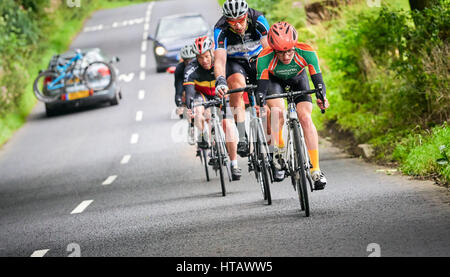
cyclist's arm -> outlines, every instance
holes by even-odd
[[[186,67],[186,68],[184,72],[184,76],[183,87],[185,91],[186,105],[189,110],[191,107],[191,99],[194,98],[196,92],[195,91],[195,81],[194,83],[195,77],[195,73],[197,68],[198,67],[191,64]]]
[[[256,68],[257,66],[257,95],[262,95],[264,100],[267,93],[269,85],[269,71],[268,67],[273,56],[273,51],[269,48],[265,48],[259,55],[257,61]]]
[[[214,55],[215,53],[214,70],[215,77],[216,79],[220,76],[226,77],[226,70],[227,52],[226,47],[227,49],[227,41],[225,31],[217,27],[214,31],[214,38],[215,48]]]
[[[184,71],[182,67],[181,66],[177,66],[175,73],[175,79],[174,83],[175,89],[175,103],[177,107],[180,107],[182,105],[182,101],[183,85]]]
[[[225,49],[219,49],[215,50],[214,72],[214,74],[216,79],[220,76],[226,77],[226,67],[227,53]]]
[[[263,48],[269,47],[268,46],[267,35],[270,28],[269,24],[266,18],[262,15],[260,15],[257,20],[256,25],[256,29],[261,38],[260,39],[261,44]]]
[[[191,99],[193,99],[195,95],[196,91],[195,92],[195,87],[193,83],[184,83],[183,86],[186,93],[186,105],[188,109],[191,109]]]
[[[313,83],[315,88],[317,89],[319,84],[321,84],[324,97],[325,97],[326,93],[326,88],[323,79],[321,71],[319,66],[319,62],[317,54],[312,47],[308,45],[303,43],[299,43],[297,46],[299,47],[301,52],[301,56],[304,58],[308,65],[308,69]]]

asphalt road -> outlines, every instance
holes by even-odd
[[[73,41],[72,48],[99,47],[109,56],[119,56],[121,60],[118,66],[123,78],[121,82],[123,99],[118,106],[100,106],[46,118],[43,104],[37,104],[26,123],[0,151],[0,256],[141,256],[368,256],[372,254],[384,256],[450,256],[450,211],[448,190],[426,181],[416,181],[397,174],[387,175],[381,168],[347,156],[321,138],[321,168],[326,172],[329,183],[325,190],[311,193],[311,217],[307,218],[300,212],[298,201],[289,180],[272,185],[273,205],[266,206],[252,174],[247,173],[246,159],[238,160],[244,172],[241,181],[227,184],[228,196],[221,197],[219,179],[213,175],[211,182],[206,182],[202,167],[193,147],[182,141],[185,123],[173,117],[173,75],[166,73],[156,74],[151,42],[143,46],[145,33],[154,34],[158,17],[179,12],[202,12],[212,26],[220,15],[217,1],[190,0],[148,3],[95,13],[85,24],[85,29]],[[375,254],[370,250],[373,243],[378,250]]]

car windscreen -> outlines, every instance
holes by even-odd
[[[157,40],[168,38],[181,37],[192,37],[204,34],[208,31],[208,25],[202,17],[182,17],[180,18],[162,19],[160,23],[156,37]]]

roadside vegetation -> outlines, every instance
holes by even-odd
[[[367,6],[377,1],[331,1],[339,4],[319,7],[316,14],[307,10],[315,7],[310,4],[324,1],[264,0],[248,0],[249,6],[264,12],[270,24],[280,21],[287,21],[295,26],[299,32],[301,40],[312,45],[318,52],[331,106],[325,115],[321,115],[318,109],[313,112],[314,120],[322,134],[350,142],[354,148],[361,144],[368,145],[374,154],[369,159],[379,163],[397,166],[405,174],[435,179],[439,183],[448,186],[450,179],[450,132],[448,124],[450,120],[450,94],[449,90],[450,56],[449,36],[450,26],[450,0],[432,0],[429,9],[411,11],[408,0],[380,1],[380,6]]]
[[[146,1],[142,0],[82,0],[79,7],[70,4],[78,1],[54,0],[0,0],[0,146],[4,144],[12,135],[15,131],[23,125],[27,116],[36,103],[32,88],[32,84],[40,69],[45,69],[52,55],[67,51],[72,40],[81,29],[86,19],[96,10],[108,8],[113,8]]]

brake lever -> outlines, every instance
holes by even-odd
[[[321,113],[324,114],[325,112],[325,100],[323,94],[322,88],[322,84],[318,84],[318,90],[320,91],[316,92],[316,98],[320,99],[322,102],[324,109],[321,109]]]

